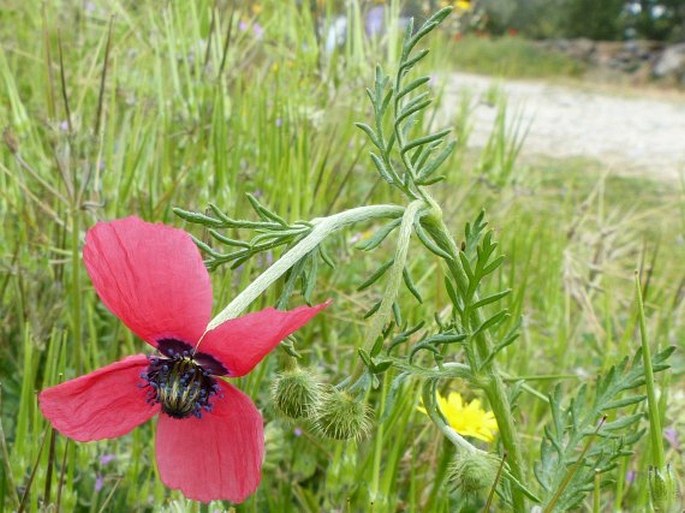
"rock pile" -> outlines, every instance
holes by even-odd
[[[641,81],[651,78],[661,79],[674,84],[685,86],[685,43],[666,45],[660,42],[644,40],[630,40],[621,42],[607,41],[593,41],[588,39],[581,38],[577,39],[562,39],[545,41],[540,43],[545,48],[564,53],[574,58],[600,68],[614,70],[633,75]]]

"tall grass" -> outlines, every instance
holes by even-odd
[[[362,88],[371,82],[374,61],[396,59],[395,40],[370,42],[363,36],[359,16],[365,6],[351,1],[352,36],[348,45],[326,55],[311,11],[295,1],[265,1],[258,15],[247,5],[213,1],[159,3],[100,2],[11,2],[0,14],[0,73],[4,93],[0,107],[5,143],[0,159],[1,329],[0,344],[1,424],[0,511],[208,511],[161,486],[154,467],[153,430],[149,422],[122,439],[77,445],[54,433],[37,410],[36,391],[140,350],[142,346],[98,301],[82,268],[80,253],[84,231],[97,220],[136,214],[147,219],[181,225],[170,209],[175,206],[203,211],[210,200],[225,211],[248,215],[247,191],[253,193],[289,221],[325,215],[362,202],[396,200],[375,178],[364,141],[352,122],[369,117]],[[656,347],[683,343],[683,219],[672,212],[684,203],[678,192],[663,184],[587,173],[588,163],[551,160],[531,167],[525,175],[516,174],[518,141],[505,131],[507,110],[503,108],[491,144],[475,157],[467,148],[467,113],[453,121],[462,140],[447,164],[449,179],[434,192],[447,206],[445,215],[454,233],[484,207],[508,257],[493,287],[514,289],[508,300],[513,319],[523,315],[522,343],[506,354],[506,371],[513,377],[527,377],[536,394],[524,394],[517,417],[526,448],[526,464],[531,468],[540,444],[541,428],[549,419],[542,397],[559,381],[569,391],[637,348],[633,269],[641,268],[647,328]],[[278,364],[272,356],[238,386],[255,398],[267,421],[267,458],[262,486],[238,511],[375,511],[480,511],[484,501],[463,496],[449,483],[452,448],[417,410],[418,384],[404,385],[391,405],[386,386],[370,398],[377,416],[373,433],[360,443],[325,441],[309,428],[280,419],[270,407],[268,390]],[[330,380],[350,374],[367,325],[362,316],[378,298],[374,290],[356,291],[374,267],[371,258],[353,251],[354,242],[367,236],[364,228],[339,236],[330,246],[340,265],[321,274],[317,295],[336,298],[335,307],[301,335],[297,346],[305,361]],[[647,498],[648,451],[643,447],[618,470],[600,497],[615,510],[643,511]],[[436,259],[424,257],[408,264],[427,306],[411,312],[415,320],[448,304],[440,289],[444,272]],[[217,311],[269,263],[256,261],[232,272],[222,268],[213,274]],[[662,394],[664,425],[684,432],[685,399],[677,394],[683,368],[681,355],[674,360],[673,394]],[[452,50],[436,44],[432,66],[446,63]],[[676,473],[682,476],[682,448],[669,448]],[[483,163],[490,163],[497,179],[482,180]],[[273,305],[279,292],[272,289],[260,301]]]
[[[565,55],[552,52],[541,47],[534,42],[521,37],[508,35],[497,38],[492,38],[486,35],[468,35],[460,39],[447,41],[443,43],[451,48],[451,59],[454,65],[461,70],[504,77],[519,78],[540,78],[553,79],[572,77],[570,78],[581,78],[586,68],[584,64]]]

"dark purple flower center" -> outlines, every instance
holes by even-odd
[[[211,411],[212,407],[211,398],[220,392],[220,387],[211,374],[226,374],[225,369],[214,359],[210,356],[199,353],[194,354],[191,346],[183,342],[170,339],[158,341],[159,350],[164,356],[153,355],[148,357],[149,365],[146,371],[140,376],[147,382],[143,385],[149,388],[147,398],[148,403],[160,403],[163,412],[174,418],[181,419],[186,418],[192,415],[200,419],[203,411]],[[203,357],[209,358],[206,365]]]

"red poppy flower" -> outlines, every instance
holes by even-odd
[[[256,490],[260,480],[264,449],[263,420],[251,399],[221,378],[243,376],[249,372],[284,338],[305,324],[328,304],[282,311],[270,308],[228,321],[206,332],[211,315],[212,297],[211,283],[198,250],[188,234],[178,229],[131,217],[107,223],[99,223],[87,233],[83,262],[103,303],[137,335],[158,350],[158,354],[130,356],[85,375],[44,390],[39,395],[40,408],[44,415],[61,434],[79,441],[91,441],[121,436],[158,414],[156,445],[157,464],[161,480],[170,488],[179,489],[189,498],[205,502],[220,499],[240,502]]]

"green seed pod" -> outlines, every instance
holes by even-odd
[[[316,425],[320,433],[326,437],[338,440],[359,439],[368,433],[371,424],[369,411],[366,403],[344,391],[334,389],[326,393],[321,403],[316,420]]]
[[[655,512],[671,513],[680,510],[675,503],[676,501],[676,486],[673,474],[669,464],[663,470],[656,467],[650,467],[648,475],[649,480],[650,498],[652,507]]]
[[[317,409],[321,400],[322,393],[322,389],[321,385],[311,373],[305,370],[298,368],[294,368],[281,373],[274,381],[272,389],[272,397],[275,405],[278,410],[285,415],[293,419],[306,418],[313,416]]]
[[[478,451],[479,452],[464,451],[456,455],[452,470],[452,480],[460,491],[466,495],[476,495],[491,488],[494,484],[501,461],[494,456]]]

